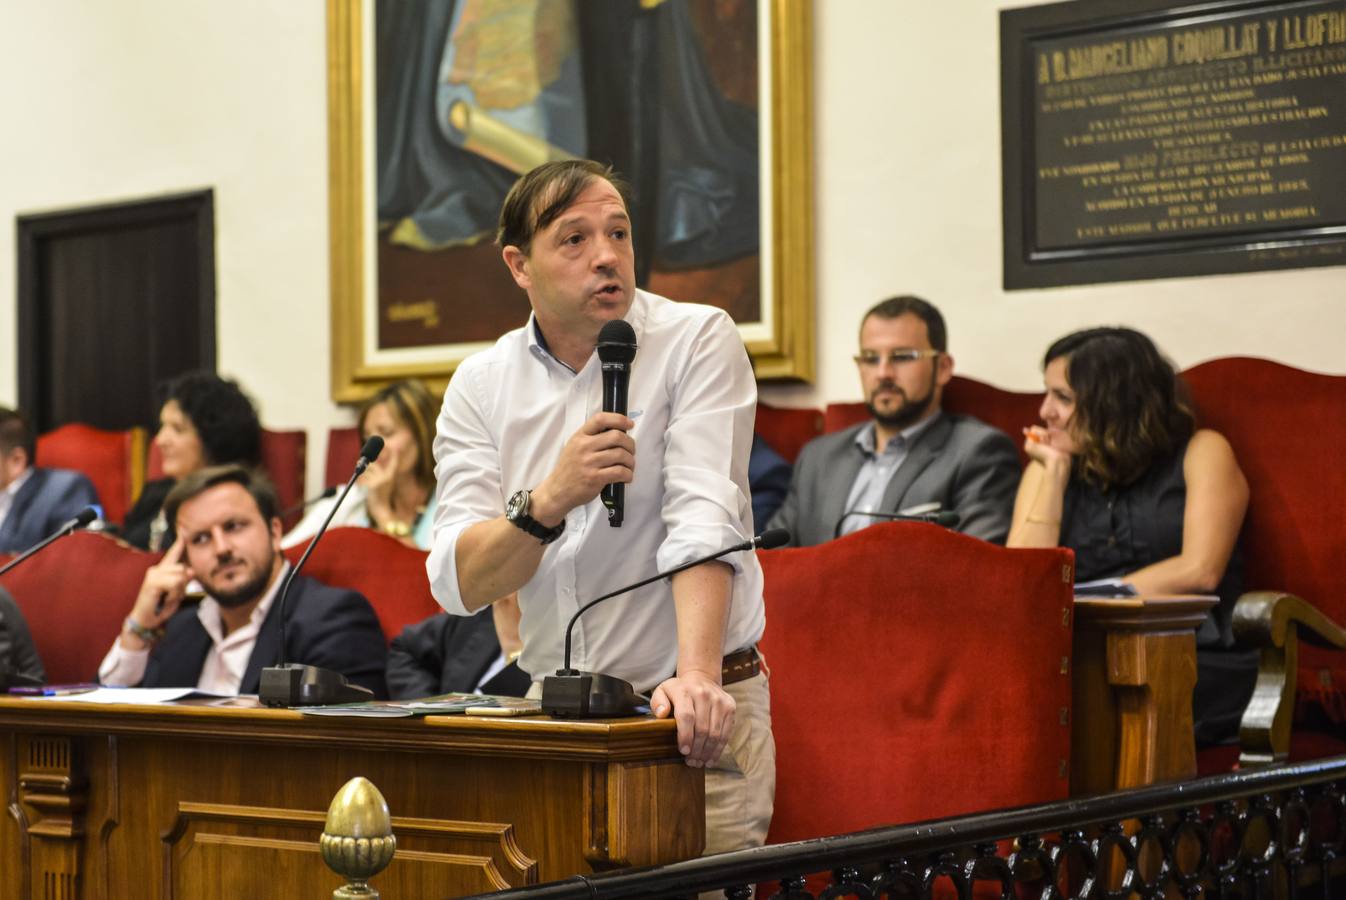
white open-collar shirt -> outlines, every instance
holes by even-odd
[[[638,350],[631,368],[627,407],[636,448],[635,480],[626,486],[623,527],[609,527],[605,508],[597,497],[566,514],[564,534],[547,548],[533,577],[519,592],[523,649],[520,666],[538,680],[562,666],[565,625],[581,605],[603,594],[749,538],[753,530],[747,471],[755,417],[756,387],[740,337],[727,313],[712,307],[671,301],[638,289],[626,318],[636,334]],[[535,488],[556,465],[562,446],[602,405],[602,376],[596,351],[578,373],[554,358],[540,342],[531,316],[529,323],[461,364],[446,391],[434,446],[438,491],[433,544],[427,564],[433,594],[448,612],[464,615],[455,557],[459,537],[470,525],[502,516],[507,498],[518,490]],[[574,631],[571,666],[625,678],[645,692],[675,673],[677,657],[676,613],[668,578],[600,604],[582,615]],[[722,648],[728,654],[760,639],[764,623],[761,569],[753,552],[738,552],[722,558],[734,569],[732,600]]]

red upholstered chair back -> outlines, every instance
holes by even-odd
[[[93,484],[104,510],[105,520],[121,523],[144,484],[146,432],[141,428],[133,428],[123,431],[107,431],[80,423],[69,423],[38,437],[36,452],[38,465],[53,468],[73,469],[86,475]]]
[[[1249,483],[1251,494],[1245,529],[1246,589],[1282,589],[1304,597],[1341,623],[1346,623],[1346,595],[1340,591],[1341,561],[1346,558],[1346,531],[1339,506],[1346,495],[1346,468],[1340,457],[1346,450],[1346,377],[1311,373],[1263,359],[1232,357],[1209,361],[1184,372],[1196,408],[1199,424],[1220,431],[1230,442]]]
[[[823,415],[818,409],[810,408],[774,407],[760,401],[756,408],[755,430],[769,446],[789,462],[793,464],[804,444],[823,433]]]
[[[1340,624],[1346,625],[1346,594],[1340,587],[1341,561],[1346,558],[1346,530],[1340,508],[1346,493],[1346,468],[1341,459],[1346,450],[1346,377],[1311,373],[1263,359],[1232,357],[1205,362],[1183,373],[1192,393],[1199,424],[1220,431],[1230,442],[1251,489],[1244,534],[1245,590],[1283,590],[1304,598]],[[1346,684],[1346,654],[1299,643],[1298,695],[1321,693],[1328,703],[1340,703],[1341,686]]]
[[[771,674],[772,716],[777,752],[777,790],[769,842],[776,843],[1063,798],[1068,792],[1070,677],[1067,663],[1071,654],[1072,556],[1067,550],[1009,550],[923,523],[880,524],[816,547],[760,552],[765,575],[766,631],[761,644]]]
[[[364,595],[373,605],[387,639],[391,641],[406,625],[421,621],[442,609],[431,595],[425,565],[428,553],[405,545],[393,538],[371,529],[355,527],[335,527],[324,534],[302,573],[329,585],[354,589]],[[306,543],[284,551],[292,563],[296,563],[306,547]]]
[[[275,431],[263,428],[261,436],[262,467],[275,486],[281,509],[286,510],[294,507],[305,499],[305,481],[307,433],[303,430]],[[151,443],[149,454],[148,477],[152,480],[163,478],[162,459],[157,444]],[[297,523],[303,512],[296,512],[287,517],[284,524],[287,529]]]
[[[346,484],[352,474],[362,446],[358,428],[350,427],[329,429],[326,452],[325,473],[326,480],[323,487]]]
[[[57,541],[0,578],[0,585],[7,589],[22,610],[51,684],[93,681],[99,664],[119,633],[124,619],[131,609],[147,568],[162,556],[135,549],[107,535],[81,531]]]
[[[1005,432],[1020,448],[1021,462],[1027,463],[1027,458],[1022,449],[1023,439],[1023,428],[1040,423],[1039,411],[1043,398],[1043,392],[1017,392],[1005,390],[971,378],[955,376],[945,388],[942,405],[944,409],[952,413],[972,416]]]
[[[849,403],[834,403],[828,404],[824,411],[824,433],[833,433],[863,422],[869,419],[869,414],[864,403],[856,402]]]
[[[261,440],[262,464],[275,486],[282,510],[291,509],[305,500],[306,455],[307,433],[304,429],[279,431],[263,429]],[[302,515],[302,511],[295,511],[285,521],[286,528],[293,527]]]

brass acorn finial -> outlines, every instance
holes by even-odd
[[[348,884],[334,891],[333,900],[379,900],[379,892],[367,884],[367,879],[381,871],[392,861],[396,847],[396,840],[392,832],[391,818],[385,798],[373,783],[362,777],[355,777],[345,784],[335,796],[329,808],[320,844],[322,857],[329,867],[347,880]]]

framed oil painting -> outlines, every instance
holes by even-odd
[[[528,320],[528,299],[512,281],[493,242],[496,217],[506,192],[518,175],[551,158],[587,157],[611,164],[630,184],[638,285],[671,298],[717,305],[734,317],[761,379],[813,380],[814,313],[811,76],[811,0],[328,0],[328,51],[333,397],[339,402],[356,402],[390,379],[417,376],[440,389],[461,360]]]

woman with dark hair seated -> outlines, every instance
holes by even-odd
[[[1227,439],[1213,430],[1196,428],[1194,412],[1174,368],[1145,335],[1127,328],[1094,328],[1072,333],[1053,343],[1044,357],[1045,396],[1040,411],[1044,425],[1025,428],[1025,451],[1030,458],[1016,498],[1008,547],[1068,547],[1076,553],[1076,582],[1115,577],[1132,585],[1141,595],[1218,594],[1220,601],[1197,632],[1198,679],[1193,702],[1198,745],[1208,745],[1233,739],[1256,678],[1257,653],[1233,650],[1231,611],[1242,589],[1242,561],[1239,537],[1250,491]]]
[[[236,383],[210,372],[199,371],[183,374],[164,386],[155,443],[160,451],[165,478],[148,483],[127,516],[122,529],[122,539],[143,549],[161,550],[171,546],[175,538],[173,523],[166,522],[162,514],[162,503],[174,485],[185,476],[208,466],[236,463],[255,468],[261,463],[261,426],[253,404]]]

